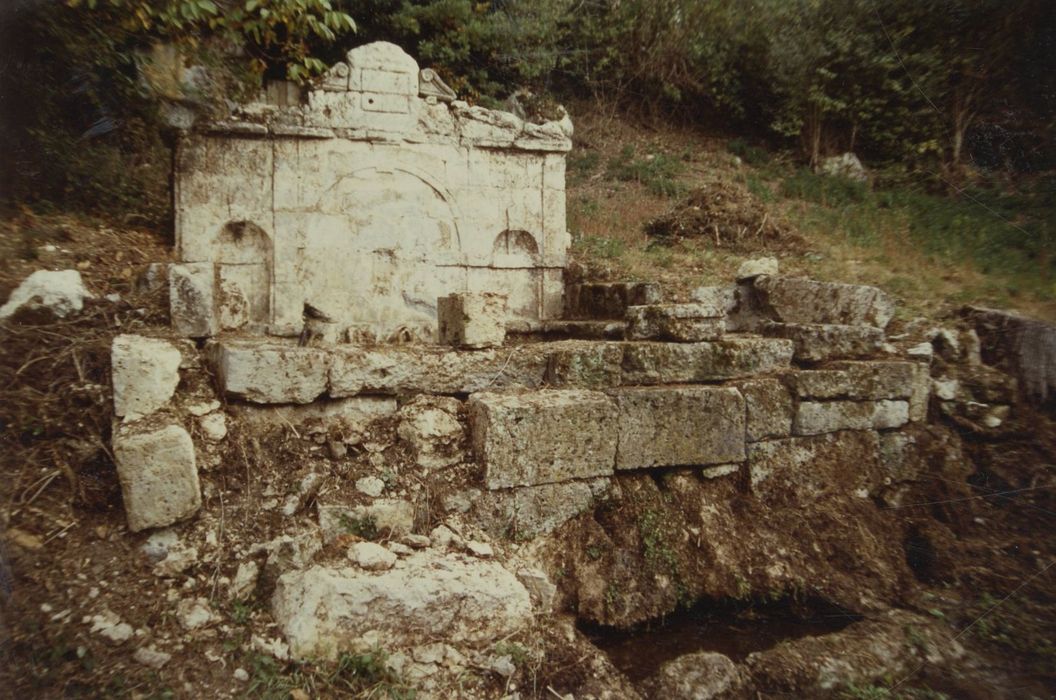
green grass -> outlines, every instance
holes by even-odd
[[[607,175],[612,179],[627,182],[639,182],[655,195],[672,197],[683,193],[686,189],[680,178],[685,170],[684,159],[661,152],[652,154],[640,158],[635,156],[633,147],[628,145],[624,147],[616,157],[610,159],[607,165]]]
[[[245,697],[268,700],[288,700],[292,690],[301,689],[313,697],[332,697],[387,698],[391,700],[412,700],[416,694],[414,690],[407,687],[386,665],[387,655],[383,650],[375,649],[356,654],[347,653],[340,655],[335,663],[315,666],[307,664],[282,663],[267,655],[255,654],[250,659],[250,681]]]

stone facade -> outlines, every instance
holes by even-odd
[[[182,139],[178,151],[175,201],[178,260],[205,267],[213,300],[203,298],[200,267],[177,266],[196,274],[178,276],[181,309],[197,303],[193,315],[174,315],[177,332],[200,337],[231,329],[265,330],[284,335],[299,334],[306,301],[333,319],[338,335],[368,333],[377,338],[435,339],[437,298],[456,292],[477,291],[507,294],[509,319],[537,320],[559,316],[562,309],[562,273],[570,240],[565,225],[565,153],[571,148],[569,119],[541,124],[448,99],[406,52],[380,41],[350,51],[344,61],[332,67],[302,105],[278,107],[268,104],[249,105],[236,120],[213,124]]]

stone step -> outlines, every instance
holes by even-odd
[[[839,359],[851,359],[864,358],[877,355],[882,351],[884,340],[883,330],[872,326],[824,324],[799,324],[770,322],[763,325],[762,330],[763,334],[771,338],[782,338],[791,341],[795,347],[794,358],[800,362],[818,362]]]
[[[655,304],[661,301],[661,289],[657,283],[641,283],[617,282],[615,283],[584,283],[568,285],[565,291],[565,316],[570,319],[623,319],[629,306]]]
[[[753,288],[756,304],[770,319],[778,322],[796,324],[828,324],[857,326],[862,325],[884,329],[895,312],[895,301],[882,290],[870,286],[821,282],[801,277],[760,276],[753,281]]]
[[[718,340],[725,333],[725,324],[721,313],[711,304],[663,304],[631,306],[627,310],[627,338],[631,340],[645,340],[649,339],[679,342],[696,342]]]

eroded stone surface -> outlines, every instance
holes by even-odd
[[[720,341],[682,344],[646,342],[624,344],[622,381],[624,385],[674,384],[724,380],[766,373],[787,368],[792,358],[793,344],[789,340],[766,338],[726,338]]]
[[[169,402],[180,380],[179,369],[182,362],[182,354],[178,348],[164,340],[132,335],[120,335],[114,339],[111,350],[111,359],[115,416],[133,415],[146,416],[163,407]]]
[[[588,509],[609,490],[610,481],[607,477],[597,479],[550,484],[486,492],[475,504],[478,514],[493,533],[515,539],[532,538],[551,532],[569,519]]]
[[[756,442],[748,445],[749,474],[752,491],[756,496],[771,504],[804,505],[830,496],[847,497],[863,490],[867,493],[883,480],[883,471],[879,462],[879,441],[877,433],[870,431],[847,431],[839,433]]]
[[[210,261],[171,265],[169,270],[170,312],[171,321],[174,332],[180,335],[193,338],[209,337],[216,334],[219,329],[217,309],[215,267]]]
[[[704,304],[655,304],[657,305],[631,306],[627,308],[627,338],[634,340],[651,339],[681,342],[696,342],[719,339],[725,331],[725,322],[712,306]]]
[[[859,325],[868,325],[883,329],[893,316],[895,308],[894,300],[878,288],[860,285],[820,282],[806,278],[773,276],[768,275],[757,278],[754,283],[756,298],[774,321],[795,324]]]
[[[824,369],[800,371],[788,374],[786,378],[798,397],[809,399],[830,399],[843,398],[855,400],[908,399],[914,393],[919,363],[899,361],[881,361],[847,362],[833,362]]]
[[[401,567],[379,573],[353,568],[314,566],[306,570],[288,572],[279,579],[272,601],[272,612],[295,657],[333,659],[343,651],[356,650],[361,636],[370,630],[382,634],[390,646],[412,646],[423,639],[442,639],[451,644],[473,644],[488,643],[519,631],[530,622],[532,609],[529,593],[513,574],[494,562],[427,550],[407,556]]]
[[[808,324],[768,323],[763,326],[763,331],[767,336],[791,340],[795,349],[795,358],[800,361],[813,362],[829,360],[866,357],[879,353],[883,342],[883,330],[872,326]]]
[[[733,388],[691,387],[651,388],[625,389],[613,394],[619,409],[616,468],[627,469],[662,466],[720,464],[741,461],[745,458],[745,402],[740,393]]]
[[[318,398],[327,390],[331,355],[322,349],[258,342],[225,341],[211,345],[209,352],[213,359],[221,385],[228,395],[257,403],[284,403],[307,404]]]
[[[401,421],[397,431],[399,436],[412,450],[419,465],[428,469],[439,468],[460,462],[463,457],[463,446],[464,430],[458,417],[462,403],[455,398],[418,396],[399,410]]]
[[[182,425],[144,422],[123,425],[116,430],[113,440],[113,450],[129,528],[134,532],[149,528],[166,526],[193,515],[202,505],[193,441]]]
[[[844,430],[890,429],[900,427],[909,421],[909,403],[904,400],[885,400],[874,401],[801,401],[798,405],[793,423],[793,433],[797,435],[814,435]]]
[[[623,319],[629,306],[656,304],[661,301],[661,291],[659,285],[654,283],[642,283],[618,282],[616,283],[583,283],[571,285],[566,289],[565,305],[566,313],[570,318],[603,319]]]
[[[602,388],[618,386],[621,381],[621,365],[623,358],[623,349],[621,343],[597,342],[588,344],[572,344],[562,347],[557,347],[550,353],[546,375],[547,384],[556,388]]]
[[[760,378],[737,381],[735,384],[745,398],[747,415],[746,432],[748,442],[772,438],[788,437],[791,433],[794,410],[791,394],[783,383],[775,378]]]
[[[523,394],[478,393],[471,396],[468,404],[474,453],[486,470],[486,483],[491,489],[552,483],[575,478],[606,476],[613,472],[616,452],[617,418],[616,404],[603,393],[581,390],[548,390]]]
[[[739,682],[738,668],[730,658],[722,654],[711,652],[699,652],[682,656],[663,665],[650,684],[655,691],[654,697],[670,700],[710,700],[714,698],[725,697]]]
[[[438,299],[437,307],[439,340],[443,344],[472,349],[477,349],[503,346],[506,332],[506,311],[507,299],[505,295],[481,292],[452,294]]]
[[[380,498],[367,505],[352,506],[319,504],[318,509],[318,521],[324,540],[329,542],[343,535],[363,536],[370,533],[375,533],[392,538],[408,535],[414,527],[414,505],[408,501],[400,499]]]

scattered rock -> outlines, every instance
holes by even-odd
[[[414,549],[424,549],[430,546],[431,541],[428,536],[416,534],[409,534],[404,536],[401,540],[402,543]]]
[[[250,598],[255,591],[260,574],[260,568],[256,561],[248,560],[239,564],[234,578],[230,584],[228,590],[229,598],[233,600],[244,600]]]
[[[371,571],[383,571],[391,568],[397,560],[397,555],[386,548],[372,542],[359,542],[352,544],[348,551],[348,558],[362,568]]]
[[[104,610],[101,614],[97,614],[89,619],[92,625],[90,631],[99,634],[114,643],[119,644],[125,642],[133,636],[134,631],[131,625],[122,621],[118,615],[109,610]]]
[[[241,668],[236,668],[233,674],[234,680],[241,682],[247,682],[249,679],[249,673],[245,669]]]
[[[226,415],[219,412],[215,412],[204,416],[199,419],[199,424],[206,439],[212,442],[220,442],[226,437],[228,432]]]
[[[171,654],[165,652],[159,651],[152,647],[140,647],[133,653],[133,659],[139,663],[154,669],[159,669],[166,665],[171,659]]]
[[[201,417],[218,410],[221,406],[220,402],[216,400],[211,400],[209,401],[195,402],[185,405],[185,410],[194,417]]]
[[[464,544],[466,551],[479,558],[490,558],[494,556],[494,549],[490,544],[472,540],[468,540]]]
[[[8,300],[0,309],[0,319],[5,319],[13,315],[19,310],[25,308],[31,310],[45,308],[59,318],[64,318],[71,313],[80,312],[83,308],[84,300],[93,298],[92,294],[85,288],[80,273],[75,270],[52,271],[38,270],[25,279],[11,294]]]
[[[186,545],[177,541],[167,547],[165,555],[154,567],[153,572],[160,577],[176,577],[185,572],[198,562],[199,554],[197,547]]]
[[[177,604],[176,615],[178,621],[183,628],[189,631],[197,629],[206,625],[213,621],[214,616],[210,609],[208,600],[204,598],[197,598],[193,599],[183,599]]]
[[[651,682],[655,689],[655,697],[667,700],[710,700],[714,698],[724,697],[732,690],[739,680],[737,667],[731,659],[722,654],[710,652],[702,652],[684,655],[664,664]]]
[[[840,155],[823,158],[819,170],[822,174],[834,177],[841,177],[855,182],[864,183],[868,182],[868,173],[858,157],[852,152],[846,152]]]
[[[463,543],[462,538],[445,525],[439,525],[432,530],[429,537],[432,546],[440,549],[444,549],[450,546],[461,546]]]
[[[439,468],[458,463],[463,457],[462,443],[464,438],[464,430],[458,418],[461,402],[454,398],[429,396],[417,396],[399,410],[401,420],[398,430],[399,437],[410,446],[419,465],[427,469]]]
[[[763,275],[779,275],[779,263],[777,259],[772,257],[763,257],[744,261],[739,267],[736,274],[736,281],[741,282],[748,281]]]
[[[317,494],[326,478],[324,474],[317,472],[312,472],[302,478],[298,484],[296,492],[287,497],[282,511],[285,516],[291,516],[297,513],[305,507]]]
[[[373,476],[367,476],[359,479],[355,482],[355,486],[358,491],[366,495],[373,497],[379,497],[385,488],[385,482],[380,478]]]

